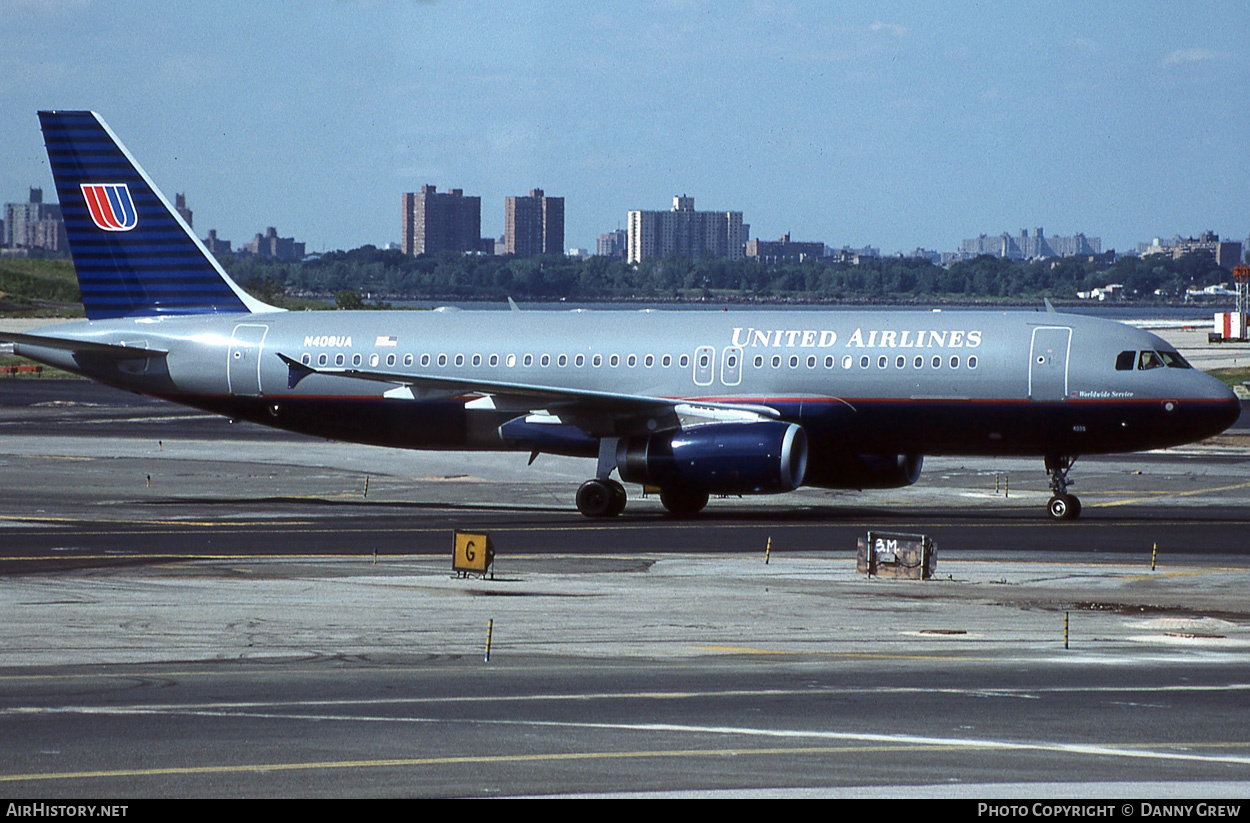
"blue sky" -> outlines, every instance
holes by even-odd
[[[624,225],[628,209],[668,209],[673,194],[691,194],[698,209],[741,210],[754,236],[910,251],[918,246],[952,251],[964,237],[1043,226],[1050,235],[1082,231],[1121,251],[1151,237],[1213,230],[1237,240],[1250,234],[1250,17],[1244,2],[1014,3],[708,2],[685,0],[580,3],[383,0],[276,2],[106,2],[102,0],[0,0],[0,202],[23,200],[29,184],[52,188],[35,112],[42,108],[89,108],[100,112],[167,195],[185,191],[201,237],[211,228],[239,245],[270,224],[319,250],[399,241],[400,195],[427,183],[482,196],[484,235],[502,234],[504,197],[539,187],[566,203],[566,246],[593,247],[597,235]]]

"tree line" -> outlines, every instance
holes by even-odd
[[[334,251],[300,262],[284,262],[255,257],[226,258],[222,261],[232,277],[262,299],[336,296],[340,306],[360,301],[445,299],[520,300],[691,300],[904,302],[929,300],[976,301],[1077,298],[1077,292],[1120,282],[1130,299],[1164,302],[1183,298],[1186,290],[1230,281],[1230,273],[1216,265],[1210,253],[1193,253],[1176,260],[1160,255],[1143,258],[1124,257],[1107,269],[1083,257],[1020,262],[985,255],[943,267],[921,258],[864,258],[857,264],[819,260],[768,265],[752,259],[661,257],[633,264],[601,257],[578,259],[555,255],[523,258],[449,254],[411,257],[398,251],[366,246],[348,251]]]

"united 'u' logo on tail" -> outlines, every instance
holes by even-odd
[[[98,228],[108,231],[129,231],[137,226],[137,214],[127,185],[123,183],[111,183],[109,184],[81,184],[81,189],[87,205],[91,219]]]

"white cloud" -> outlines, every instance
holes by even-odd
[[[870,30],[874,32],[884,32],[901,38],[907,34],[907,30],[904,26],[896,24],[878,21],[870,25]]]
[[[1183,50],[1177,50],[1172,52],[1163,59],[1162,66],[1167,67],[1188,63],[1195,63],[1223,59],[1224,53],[1198,48]]]

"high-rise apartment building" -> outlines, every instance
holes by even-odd
[[[268,227],[263,235],[258,233],[250,243],[243,244],[240,250],[240,254],[249,254],[261,257],[286,261],[295,261],[302,260],[305,255],[305,243],[297,242],[292,238],[279,238],[275,227]]]
[[[1021,229],[1018,236],[1012,236],[1005,232],[996,236],[981,235],[977,238],[962,240],[961,251],[965,257],[988,255],[1018,260],[1101,254],[1101,240],[1097,237],[1086,237],[1082,232],[1069,237],[1059,236],[1045,236],[1043,229],[1039,226],[1031,237],[1027,229]]]
[[[505,228],[503,253],[524,257],[542,254],[562,254],[564,241],[564,198],[545,197],[543,189],[533,189],[528,197],[505,197]]]
[[[825,254],[825,244],[821,242],[793,242],[787,232],[779,241],[750,240],[746,242],[745,257],[755,258],[766,264],[775,264],[785,262],[802,262],[808,260],[821,260]]]
[[[617,229],[611,232],[600,235],[597,241],[596,250],[597,256],[623,260],[626,256],[628,247],[628,232],[623,229]]]
[[[175,196],[175,209],[188,227],[193,227],[193,212],[187,207],[186,202],[185,194],[178,192]]]
[[[423,185],[420,192],[402,194],[402,251],[408,255],[431,254],[447,251],[463,253],[480,250],[481,198],[476,196],[465,197],[461,189],[450,189],[447,193],[438,194],[434,185]]]
[[[722,257],[734,260],[742,259],[744,254],[744,230],[742,212],[699,212],[694,210],[694,198],[684,195],[674,197],[672,210],[667,212],[634,210],[627,213],[628,250],[627,260],[634,264],[650,257],[676,254],[694,259],[704,256]]]
[[[6,203],[4,209],[0,245],[13,248],[41,249],[54,252],[68,252],[68,242],[60,206],[56,204],[44,204],[42,200],[42,188],[30,187],[28,203]]]
[[[1138,244],[1138,252],[1143,257],[1156,254],[1166,254],[1178,260],[1186,254],[1197,252],[1211,253],[1217,265],[1229,270],[1242,263],[1243,246],[1239,241],[1221,241],[1219,235],[1209,230],[1200,234],[1197,238],[1191,237],[1183,238],[1177,235],[1170,240],[1162,240],[1156,237],[1151,244]]]

